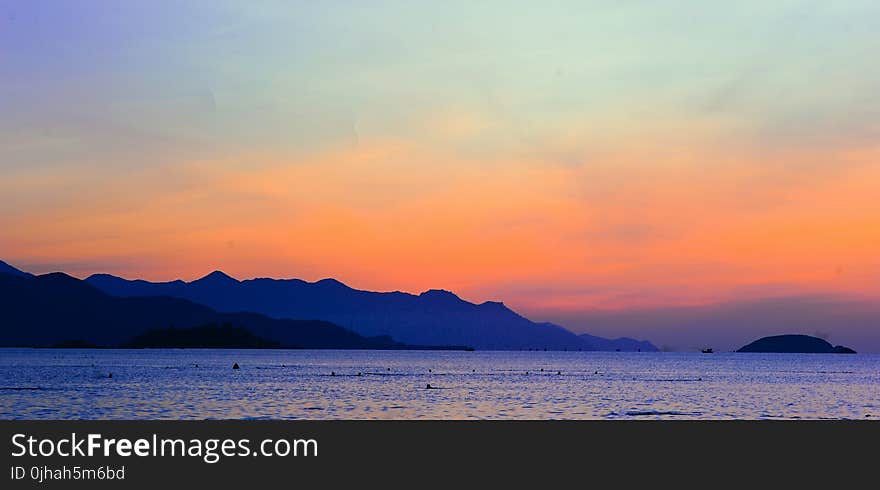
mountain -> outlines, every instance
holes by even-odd
[[[427,345],[466,345],[481,349],[619,350],[657,351],[650,343],[624,339],[611,340],[590,336],[581,337],[555,324],[533,322],[512,311],[501,302],[469,303],[448,291],[436,289],[416,295],[400,292],[373,292],[354,289],[334,279],[325,279],[312,283],[296,279],[274,279],[262,278],[240,281],[217,270],[204,277],[191,282],[178,281],[153,283],[141,280],[128,280],[105,274],[92,275],[85,281],[108,294],[124,297],[166,296],[186,299],[224,312],[251,311],[277,318],[304,318],[325,320],[345,327],[365,336],[386,335],[404,343]]]
[[[246,329],[228,324],[223,325],[209,324],[203,326],[184,329],[176,328],[154,329],[137,336],[126,344],[125,348],[230,348],[235,349],[279,348],[283,346],[278,342],[265,339],[256,336]]]
[[[581,334],[579,337],[590,344],[593,348],[590,350],[609,351],[617,350],[624,351],[631,351],[654,352],[658,349],[651,343],[647,341],[642,341],[626,337],[622,337],[614,339],[607,339],[587,334]]]
[[[13,267],[6,263],[7,262],[0,261],[0,274],[5,274],[17,276],[22,277],[30,277],[31,274],[24,272]]]
[[[737,350],[737,352],[783,353],[855,353],[855,351],[843,346],[834,346],[823,339],[816,337],[805,335],[791,334],[789,335],[782,335],[763,337]]]
[[[412,347],[394,341],[388,337],[366,338],[330,322],[318,320],[281,320],[254,313],[220,313],[210,308],[185,299],[168,297],[138,297],[122,298],[109,295],[83,281],[61,273],[55,273],[37,276],[25,276],[0,273],[0,346],[41,346],[74,345],[115,346],[125,345],[138,336],[154,330],[171,327],[184,328],[199,327],[212,324],[228,325],[246,329],[252,336],[287,347],[306,348],[382,348],[395,349]]]

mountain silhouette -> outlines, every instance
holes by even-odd
[[[207,325],[224,325],[247,330],[252,337],[238,337],[248,341],[256,339],[289,348],[387,349],[420,348],[399,343],[386,336],[367,338],[327,321],[275,319],[260,314],[236,312],[222,313],[185,299],[165,296],[120,298],[109,295],[83,281],[62,273],[54,273],[36,276],[0,273],[0,346],[32,346],[87,345],[106,347],[125,345],[149,332],[154,332],[153,338],[161,337],[161,329],[203,327]],[[187,338],[191,341],[199,331]],[[165,333],[164,339],[173,338]]]
[[[30,277],[31,274],[22,271],[11,266],[4,261],[0,261],[0,274],[7,274],[22,277]]]
[[[85,281],[108,294],[121,297],[165,296],[186,299],[223,312],[250,311],[276,318],[319,319],[337,324],[368,337],[384,335],[409,344],[430,345],[464,345],[482,349],[521,349],[657,351],[650,343],[625,338],[613,340],[590,336],[579,336],[556,324],[532,322],[498,302],[473,303],[465,301],[449,291],[434,289],[416,295],[400,292],[373,292],[354,289],[334,279],[327,279],[311,282],[295,279],[278,279],[262,278],[240,281],[218,271],[191,282],[177,281],[156,283],[139,280],[129,280],[106,274],[95,274]]]
[[[856,353],[852,349],[842,346],[834,346],[825,340],[821,338],[800,334],[787,334],[783,335],[770,336],[761,338],[737,350],[737,352],[778,353]]]
[[[592,350],[609,351],[615,350],[628,351],[632,351],[653,352],[658,350],[651,342],[638,340],[626,337],[622,337],[614,339],[608,339],[587,334],[582,334],[578,337],[591,344]]]
[[[245,328],[228,325],[207,324],[203,326],[184,329],[176,328],[157,329],[151,330],[139,335],[123,346],[127,348],[248,348],[254,349],[271,348],[281,348],[282,346],[279,342],[263,339],[254,335]]]

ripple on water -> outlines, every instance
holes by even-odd
[[[845,418],[872,419],[880,406],[880,355],[836,356],[712,356],[669,353],[630,355],[625,353],[565,352],[296,351],[215,351],[211,350],[81,351],[58,356],[57,351],[4,349],[0,354],[0,377],[7,385],[0,388],[0,418],[103,418],[110,419],[155,418],[180,419],[227,418],[435,418],[483,419],[488,418],[749,418]],[[237,361],[243,368],[234,372],[228,367]],[[89,364],[83,364],[84,352],[88,353]]]

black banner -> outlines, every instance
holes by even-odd
[[[176,488],[192,485],[202,488],[239,488],[316,486],[334,488],[355,483],[372,488],[387,486],[414,488],[429,484],[471,488],[476,482],[546,485],[607,483],[624,486],[662,481],[705,485],[718,480],[759,486],[767,481],[842,484],[860,477],[873,478],[880,428],[877,422],[619,421],[478,421],[0,421],[0,436],[3,440],[3,488]]]

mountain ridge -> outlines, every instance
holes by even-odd
[[[112,296],[81,280],[63,273],[53,273],[36,276],[24,276],[0,273],[0,325],[9,328],[0,328],[0,346],[48,347],[57,345],[76,344],[110,347],[123,346],[139,335],[158,329],[199,327],[209,324],[226,324],[245,329],[256,337],[273,341],[285,348],[381,349],[420,349],[432,347],[403,344],[388,337],[364,337],[333,323],[320,320],[276,319],[250,312],[221,312],[185,299],[166,296],[124,297]]]
[[[507,307],[502,301],[487,301],[478,304],[467,301],[450,291],[442,289],[431,289],[415,294],[398,291],[378,292],[355,289],[335,279],[327,278],[312,282],[296,279],[259,278],[238,280],[220,271],[215,271],[201,278],[191,281],[152,282],[140,280],[130,280],[107,274],[94,274],[84,281],[109,294],[123,297],[152,296],[180,297],[224,312],[253,311],[274,318],[314,318],[332,322],[365,336],[387,335],[399,341],[411,344],[446,345],[466,345],[481,349],[515,349],[657,351],[652,343],[627,338],[607,339],[590,335],[580,336],[556,324],[532,321]]]
[[[16,268],[1,260],[0,261],[0,273],[2,273],[22,277],[28,277],[32,276],[32,274],[22,271]]]

